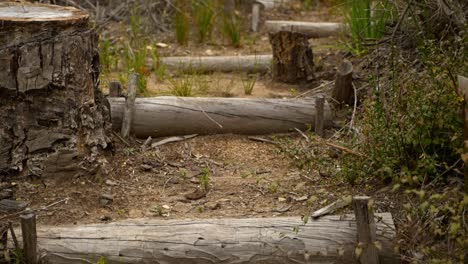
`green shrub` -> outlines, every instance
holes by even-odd
[[[175,35],[177,43],[181,45],[185,45],[188,43],[189,31],[189,16],[187,12],[185,10],[185,6],[184,1],[180,0],[176,2],[176,8],[174,18]]]
[[[375,41],[382,37],[385,33],[386,25],[392,18],[392,12],[393,8],[389,0],[347,0],[343,6],[344,15],[347,26],[348,25],[354,47],[351,47],[354,52],[359,54],[365,51],[363,44],[368,40]]]
[[[215,0],[197,0],[193,2],[193,11],[194,15],[195,23],[199,37],[199,42],[203,43],[210,39],[215,17]]]
[[[241,37],[242,21],[240,17],[235,14],[224,14],[223,17],[222,22],[222,26],[221,30],[224,35],[230,40],[232,46],[236,47],[240,47],[241,43]]]
[[[255,75],[251,76],[247,75],[245,77],[241,77],[242,84],[244,89],[244,94],[247,95],[251,95],[252,93],[257,80],[257,76]]]

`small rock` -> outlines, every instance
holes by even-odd
[[[101,216],[100,219],[102,221],[107,221],[105,222],[110,221],[112,220],[112,217],[110,216]]]
[[[220,208],[222,206],[217,202],[207,202],[205,205],[205,207],[211,210],[215,210]]]
[[[200,179],[197,177],[192,177],[190,180],[191,183],[195,184],[199,184],[200,183]]]
[[[308,196],[304,195],[305,196],[297,197],[292,197],[294,201],[299,202],[306,201],[308,198]]]
[[[189,200],[197,200],[202,198],[206,196],[207,192],[201,189],[196,189],[192,192],[184,195],[185,198]]]
[[[214,54],[212,50],[208,49],[205,51],[206,54],[211,56],[212,55]]]
[[[150,165],[146,164],[142,164],[140,167],[141,170],[144,171],[150,171],[153,167]]]
[[[160,42],[156,43],[156,46],[160,48],[164,48],[168,47],[168,44]]]
[[[168,183],[175,184],[179,184],[179,178],[177,177],[173,177],[169,179],[168,182]]]
[[[14,190],[12,189],[4,189],[0,191],[0,200],[3,199],[12,199],[14,194]]]
[[[280,202],[285,202],[286,200],[287,199],[283,197],[279,197],[278,200]]]
[[[113,196],[109,194],[102,194],[99,199],[100,205],[103,206],[107,206],[111,204],[112,204],[113,200]]]
[[[105,183],[107,185],[112,186],[116,186],[119,184],[117,182],[110,180],[106,180]]]

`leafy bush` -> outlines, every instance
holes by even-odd
[[[206,42],[211,37],[211,33],[213,29],[213,27],[215,16],[215,0],[198,0],[193,2],[193,9],[195,21],[195,25],[196,25],[199,37],[199,41],[202,43]]]

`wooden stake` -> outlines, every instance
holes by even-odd
[[[125,140],[130,135],[133,118],[135,101],[137,91],[138,81],[139,75],[135,73],[131,73],[129,79],[127,95],[125,102],[125,106],[123,114],[122,124],[121,131],[121,135]]]
[[[258,27],[260,18],[260,10],[261,4],[257,2],[254,2],[252,5],[252,21],[251,30],[252,32],[256,32],[258,31]]]
[[[467,102],[468,96],[468,78],[459,75],[458,78],[458,90],[459,94],[464,100],[462,112],[463,116],[464,124],[464,152],[462,156],[464,163],[464,177],[465,193],[468,193],[468,119],[467,121],[468,115],[468,106]]]
[[[360,264],[379,264],[379,259],[378,250],[376,246],[376,227],[374,219],[374,215],[372,209],[369,209],[369,205],[371,200],[370,197],[364,196],[357,196],[353,198],[353,205],[356,218],[357,228],[357,236],[358,244],[355,251],[357,258],[358,256]]]
[[[318,136],[323,137],[324,137],[324,104],[325,100],[323,96],[319,96],[321,97],[316,98],[315,105],[316,109],[315,124],[315,132]]]
[[[36,221],[36,216],[32,211],[27,213],[20,216],[23,241],[23,245],[24,253],[26,259],[26,263],[30,264],[34,264],[38,263],[37,260],[37,244]]]
[[[109,97],[120,97],[121,95],[121,91],[122,87],[120,83],[121,82],[115,81],[111,81],[109,84]]]
[[[344,60],[340,65],[337,70],[336,79],[334,88],[332,92],[332,96],[340,105],[345,104],[351,105],[354,100],[354,90],[352,84],[353,65],[348,60]]]

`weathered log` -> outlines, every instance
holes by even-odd
[[[276,8],[288,3],[290,1],[288,0],[256,0],[253,2],[260,3],[263,7],[265,9],[269,9]]]
[[[327,22],[309,22],[293,21],[271,20],[266,20],[265,25],[266,31],[270,33],[276,33],[282,31],[298,32],[310,38],[322,38],[339,35],[343,30],[343,24],[339,23]]]
[[[354,100],[354,90],[352,82],[353,80],[353,65],[348,60],[344,60],[340,65],[337,70],[334,88],[332,92],[332,97],[339,105],[346,104],[351,105]]]
[[[354,255],[357,233],[353,214],[341,216],[326,216],[316,220],[309,220],[305,225],[300,217],[229,219],[179,220],[137,219],[105,224],[95,224],[65,227],[48,226],[38,227],[38,245],[44,263],[96,263],[102,256],[106,263],[157,263],[166,264],[175,263],[179,264],[196,263],[270,263],[274,264],[303,263],[356,263]],[[377,240],[383,245],[380,254],[381,263],[398,263],[393,248],[395,232],[391,213],[376,214],[380,220],[377,224]]]
[[[80,10],[73,8],[41,4],[0,2],[0,175],[7,173],[22,173],[26,175],[74,175],[78,173],[89,173],[90,167],[99,165],[94,160],[101,148],[106,148],[110,140],[106,135],[110,126],[108,110],[103,103],[103,98],[98,88],[99,60],[97,44],[97,34],[88,25],[88,14]]]
[[[22,235],[23,247],[25,259],[27,264],[34,264],[38,263],[37,248],[37,244],[36,221],[36,216],[33,212],[29,212],[20,216],[21,222],[21,230]]]
[[[173,70],[177,70],[190,73],[191,72],[199,73],[212,72],[231,72],[235,71],[244,72],[267,72],[271,66],[272,56],[270,55],[248,55],[244,56],[216,56],[194,57],[164,57],[160,59],[161,64],[167,68]]]
[[[144,138],[151,137],[197,134],[216,134],[225,133],[248,134],[261,134],[287,132],[295,128],[306,130],[309,124],[314,128],[315,118],[315,103],[313,99],[258,99],[236,98],[204,98],[182,97],[154,97],[152,98],[137,98],[135,102],[135,112],[132,130],[136,136]],[[114,129],[118,131],[121,126],[125,100],[121,98],[109,98],[111,109],[112,122]],[[324,125],[328,128],[331,124],[331,114],[330,107],[326,103],[324,114]]]
[[[313,53],[306,36],[300,33],[284,31],[274,33],[270,33],[269,37],[273,52],[272,75],[275,80],[288,83],[294,83],[310,81],[314,78],[314,72]]]
[[[379,258],[378,248],[376,244],[377,238],[376,227],[373,210],[370,208],[371,198],[366,196],[357,196],[353,198],[353,206],[355,214],[356,219],[357,233],[357,237],[358,245],[356,251],[360,254],[356,254],[361,264],[376,264],[380,263]]]

